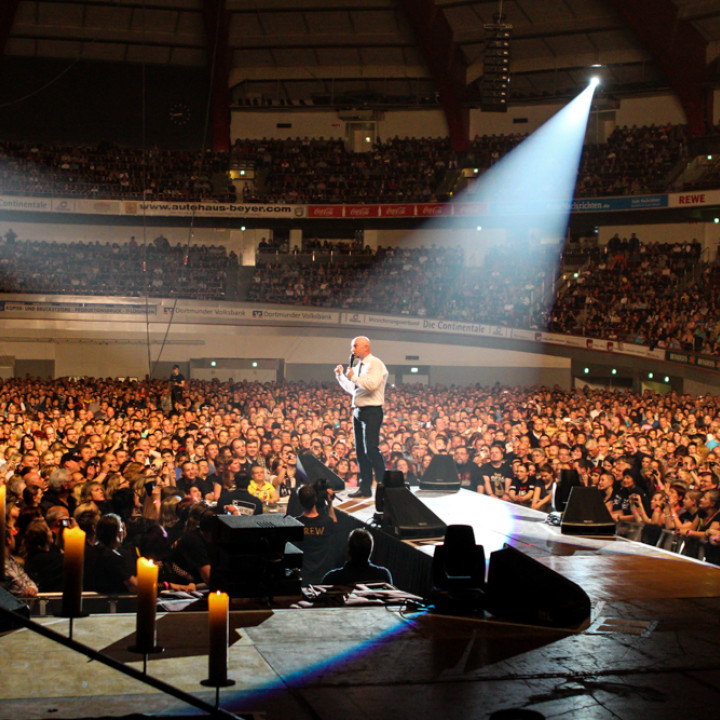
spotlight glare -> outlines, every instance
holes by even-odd
[[[593,76],[590,80],[590,84],[593,88],[594,87],[598,86],[600,83],[600,78],[597,76]]]

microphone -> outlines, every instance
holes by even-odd
[[[355,360],[355,356],[354,352],[351,352],[349,358],[349,366],[351,369]]]

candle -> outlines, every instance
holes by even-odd
[[[229,636],[229,595],[218,591],[208,596],[208,605],[209,641],[208,670],[209,679],[211,683],[221,684],[227,681],[228,652]]]
[[[81,614],[82,604],[84,553],[86,533],[77,527],[75,528],[64,528],[63,533],[64,556],[63,579],[62,615],[69,617],[76,617]]]
[[[156,605],[158,572],[159,568],[151,560],[141,557],[137,560],[137,597],[138,595],[136,622],[136,647],[143,652],[151,652],[156,646]]]
[[[6,486],[3,484],[0,488],[0,537],[2,544],[2,562],[0,565],[0,580],[4,579],[5,563],[5,557],[7,552],[5,535],[6,529]]]

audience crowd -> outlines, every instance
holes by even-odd
[[[688,127],[681,125],[664,124],[629,128],[625,126],[615,128],[605,144],[585,145],[579,168],[575,194],[579,197],[646,194],[667,191],[667,174],[679,161],[687,157]]]
[[[591,255],[580,271],[557,294],[548,320],[537,320],[554,332],[625,341],[656,347],[717,355],[720,350],[720,314],[717,310],[718,280],[716,264],[699,264],[701,247],[698,242],[679,244],[644,244],[633,234],[627,243],[623,243],[617,236],[610,241],[604,253]]]
[[[173,201],[227,201],[228,188],[224,185],[219,195],[214,189],[212,177],[215,173],[227,173],[228,165],[227,153],[208,151],[204,153],[173,150],[127,148],[108,144],[95,147],[57,146],[7,142],[0,142],[0,187],[3,193],[13,195],[75,197],[94,199],[137,199]]]
[[[0,293],[36,293],[142,297],[146,295],[157,297],[175,297],[223,300],[226,296],[226,280],[229,267],[237,267],[237,258],[234,253],[228,254],[225,247],[210,245],[172,246],[163,235],[146,244],[139,244],[133,236],[128,243],[73,242],[66,243],[24,240],[18,243],[16,234],[11,230],[0,238]]]
[[[6,142],[0,144],[0,188],[9,195],[136,199],[175,201],[278,203],[361,203],[435,202],[445,200],[468,182],[460,174],[462,168],[478,169],[478,177],[525,138],[524,134],[475,136],[467,153],[454,153],[447,138],[396,138],[368,143],[368,152],[350,152],[342,139],[302,138],[249,140],[237,138],[230,153],[127,148],[107,144],[96,147],[62,147]],[[687,130],[683,125],[617,127],[605,143],[585,145],[575,192],[578,197],[638,194],[666,190],[666,174],[687,153]],[[232,168],[253,168],[253,179],[244,182],[239,198],[228,174]]]
[[[312,453],[336,473],[345,489],[357,486],[358,477],[348,396],[334,384],[189,382],[181,385],[173,408],[169,382],[135,382],[93,378],[46,380],[10,379],[0,383],[0,480],[7,488],[6,585],[22,596],[61,588],[62,528],[78,524],[87,534],[85,587],[110,594],[135,590],[134,558],[139,552],[161,563],[160,581],[165,588],[192,589],[208,580],[210,571],[209,532],[215,512],[259,512],[316,479],[302,474],[296,459]],[[474,492],[548,512],[553,508],[555,486],[561,479],[599,488],[614,519],[703,548],[706,559],[716,563],[720,534],[720,463],[720,397],[585,390],[566,391],[556,388],[451,387],[395,386],[388,393],[380,447],[387,467],[401,471],[410,485],[416,484],[436,454],[452,454],[461,485]],[[304,497],[297,513],[316,514]]]
[[[0,292],[141,297],[146,296],[222,300],[230,297],[256,302],[360,310],[548,331],[711,355],[720,355],[720,269],[716,262],[701,262],[700,243],[644,243],[633,233],[628,240],[615,236],[603,247],[594,246],[564,254],[580,269],[568,273],[555,249],[545,246],[523,251],[510,245],[490,247],[482,258],[456,247],[378,248],[375,252],[348,244],[333,245],[310,240],[305,253],[291,256],[268,243],[261,247],[252,277],[238,274],[238,257],[223,246],[172,246],[162,235],[143,245],[133,238],[126,244],[72,243],[19,240],[11,228],[0,239]]]

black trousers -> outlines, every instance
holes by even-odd
[[[373,475],[373,470],[378,484],[382,481],[385,469],[385,463],[379,448],[379,434],[383,419],[383,406],[366,406],[364,407],[356,407],[353,412],[353,424],[356,452],[360,474],[359,490],[368,494],[372,491]]]

